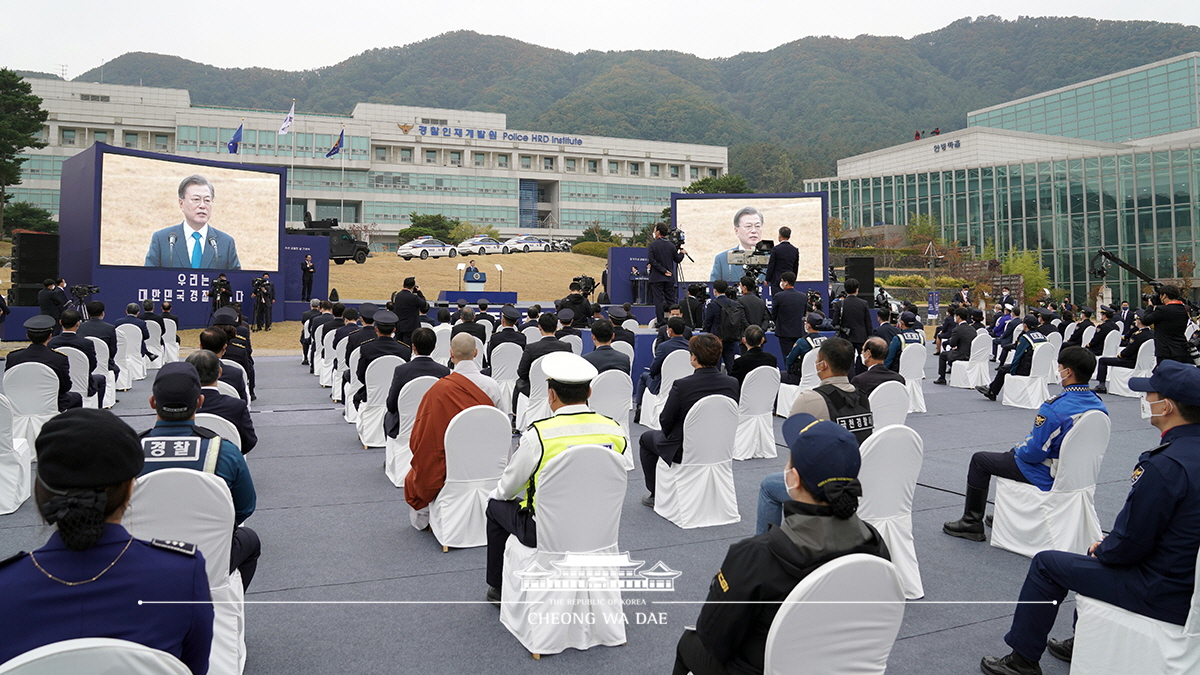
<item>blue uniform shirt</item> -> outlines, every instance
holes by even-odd
[[[225,480],[230,490],[235,511],[235,524],[242,524],[256,509],[256,493],[249,470],[243,455],[232,442],[223,439],[214,474]],[[148,436],[194,436],[192,421],[172,422],[158,420]]]
[[[909,345],[924,344],[924,335],[914,329],[910,328],[904,330],[899,334],[893,338],[889,346],[889,350],[884,363],[885,367],[898,372],[899,368],[899,358],[901,350]]]
[[[197,551],[192,555],[167,551],[135,538],[131,543],[129,533],[120,525],[106,524],[98,544],[85,551],[73,551],[65,547],[56,531],[45,546],[35,551],[37,563],[57,578],[72,582],[90,579],[116,559],[116,563],[94,582],[69,587],[39,572],[28,554],[21,554],[0,565],[0,662],[53,642],[84,637],[105,637],[130,641],[167,652],[181,659],[194,673],[204,673],[208,667],[214,617],[203,556]],[[138,604],[138,600],[201,601],[196,604]]]
[[[1014,447],[1018,467],[1029,482],[1043,491],[1049,491],[1054,483],[1049,466],[1042,464],[1046,459],[1058,459],[1062,439],[1073,426],[1075,419],[1088,410],[1101,410],[1107,415],[1107,409],[1096,394],[1091,391],[1087,384],[1073,384],[1065,387],[1063,393],[1042,404],[1035,418],[1033,429],[1022,443]]]

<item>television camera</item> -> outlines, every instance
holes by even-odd
[[[770,263],[770,254],[774,245],[773,240],[761,240],[755,244],[754,251],[735,250],[728,253],[727,262],[732,265],[743,265],[746,275],[756,279]]]
[[[584,297],[588,297],[596,289],[596,282],[594,278],[586,275],[581,275],[573,278],[573,282],[579,283],[581,288],[580,292]]]

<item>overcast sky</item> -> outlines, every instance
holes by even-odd
[[[450,31],[467,29],[573,52],[589,50],[670,49],[710,58],[765,51],[805,36],[828,35],[850,38],[861,34],[910,36],[935,30],[961,18],[995,14],[1009,20],[1022,16],[1080,16],[1117,20],[1145,20],[1200,25],[1200,2],[1185,0],[1011,0],[1000,2],[973,0],[817,2],[746,0],[608,0],[603,2],[440,0],[420,2],[373,0],[314,1],[310,0],[175,2],[139,0],[0,0],[0,66],[68,75],[68,79],[128,52],[139,51],[169,54],[220,67],[261,67],[296,70],[332,65],[369,49],[406,45]]]

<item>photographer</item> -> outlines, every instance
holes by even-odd
[[[254,302],[255,330],[260,331],[264,330],[264,323],[267,331],[271,330],[273,305],[276,299],[274,286],[269,277],[268,273],[264,272],[261,278],[255,278],[252,282],[253,289],[252,294]]]
[[[585,279],[594,282],[590,277],[577,277],[569,284],[569,294],[560,301],[560,311],[570,309],[573,313],[571,328],[587,328],[587,319],[591,314],[591,303],[586,296],[581,281]]]
[[[676,272],[678,263],[682,261],[686,251],[682,245],[675,245],[668,237],[670,230],[666,223],[661,222],[656,225],[654,239],[648,247],[648,257],[650,268],[649,285],[657,323],[664,322],[664,306],[675,302],[677,297],[676,282]]]
[[[1181,297],[1180,290],[1175,285],[1162,285],[1155,289],[1156,293],[1150,300],[1152,307],[1143,314],[1142,323],[1147,326],[1152,326],[1154,331],[1155,353],[1158,366],[1167,360],[1172,360],[1192,364],[1187,341],[1184,334],[1188,321],[1188,310]]]
[[[218,277],[211,282],[209,293],[212,304],[212,310],[215,311],[231,304],[232,300],[232,290],[229,282],[223,272]]]
[[[393,296],[393,311],[397,318],[395,329],[395,340],[406,345],[411,344],[412,333],[420,326],[419,316],[429,311],[429,306],[414,278],[410,276],[404,279],[402,289]]]

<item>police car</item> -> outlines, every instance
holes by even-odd
[[[504,245],[495,239],[487,236],[478,236],[466,240],[460,243],[456,248],[458,253],[462,255],[485,255],[495,253],[507,253],[508,251],[504,249]]]
[[[531,235],[521,235],[505,241],[502,249],[504,253],[508,253],[538,251],[550,252],[553,248],[550,243]]]
[[[401,245],[397,250],[397,255],[407,260],[417,257],[424,259],[441,257],[445,256],[453,258],[459,252],[452,246],[435,239],[430,236],[422,236]]]

